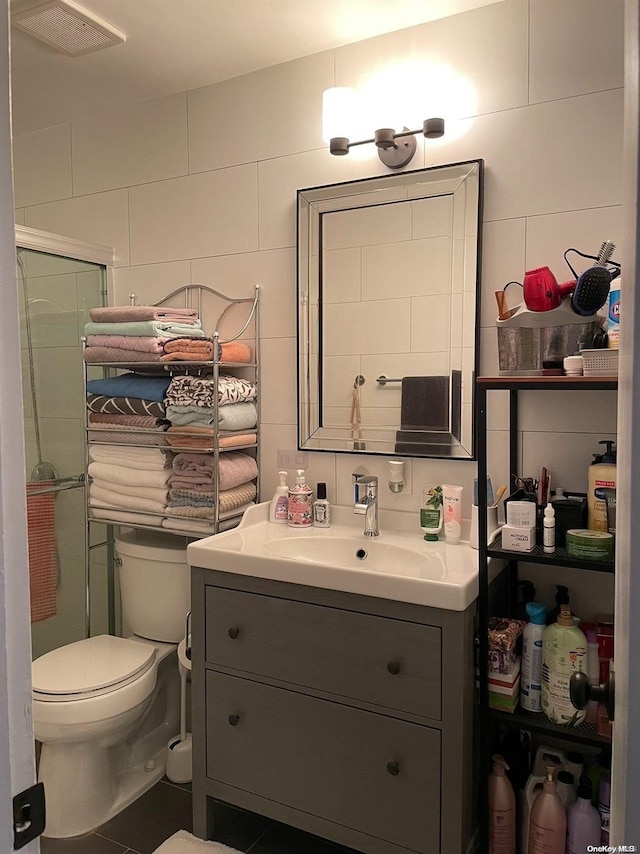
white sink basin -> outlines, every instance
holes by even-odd
[[[189,565],[232,573],[419,604],[456,611],[464,610],[477,598],[477,552],[464,542],[458,545],[425,542],[419,527],[408,514],[380,511],[380,537],[372,538],[363,536],[363,519],[346,507],[333,507],[332,527],[300,530],[270,523],[268,519],[269,501],[249,509],[236,529],[193,542],[186,548]]]

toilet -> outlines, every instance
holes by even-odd
[[[190,608],[190,577],[184,540],[173,535],[139,530],[120,534],[115,542],[125,638],[101,635],[66,645],[37,658],[32,664],[34,735],[42,745],[38,775],[45,788],[47,819],[44,837],[66,838],[91,832],[125,808],[164,775],[167,743],[179,726],[179,680],[176,650],[185,633],[185,617]]]

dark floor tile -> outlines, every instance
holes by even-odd
[[[100,835],[142,854],[152,854],[159,845],[181,828],[191,832],[192,822],[191,793],[178,787],[160,782],[149,790],[123,811],[96,830]]]
[[[245,811],[216,801],[213,808],[213,840],[243,852],[247,851],[273,824],[271,820],[257,814]]]
[[[184,783],[176,783],[170,780],[166,776],[162,778],[162,782],[191,792],[192,790],[192,782]]]
[[[359,853],[327,841],[318,837],[281,824],[275,824],[253,845],[247,849],[247,854],[303,854],[353,854]]]
[[[41,849],[41,854],[125,854],[127,847],[94,834],[64,839],[53,839],[42,837],[40,841]]]

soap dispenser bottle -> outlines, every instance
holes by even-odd
[[[565,854],[567,822],[565,808],[558,794],[555,778],[556,766],[549,764],[545,782],[532,807],[529,826],[529,838],[527,854]]]
[[[288,494],[289,490],[286,481],[287,475],[287,471],[278,471],[279,482],[271,502],[269,516],[270,523],[287,524],[288,520],[288,505],[289,501]]]
[[[616,489],[616,452],[612,447],[614,442],[610,440],[602,440],[599,444],[606,444],[606,451],[601,455],[594,455],[594,462],[589,466],[588,475],[588,529],[608,532],[607,506],[606,495],[602,490],[607,489]]]
[[[313,492],[306,482],[305,471],[301,469],[296,471],[296,483],[288,490],[288,526],[296,528],[310,528],[313,524]]]

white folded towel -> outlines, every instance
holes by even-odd
[[[155,850],[155,854],[242,854],[237,849],[233,849],[221,843],[215,842],[206,842],[196,838],[185,830],[180,830],[163,843],[160,847]]]
[[[132,482],[145,487],[164,487],[167,483],[172,469],[156,470],[137,469],[131,466],[119,465],[103,462],[91,462],[88,467],[88,473],[90,477],[130,486]]]
[[[131,465],[132,469],[162,470],[169,464],[167,455],[160,448],[118,447],[96,443],[89,445],[89,457],[93,462],[106,463],[112,463],[122,466]]]
[[[205,536],[209,536],[213,535],[213,523],[204,523],[200,520],[186,517],[180,518],[167,518],[162,521],[162,527],[172,530],[180,531],[186,534],[190,532],[201,534]],[[229,530],[239,525],[240,517],[235,517],[230,519],[224,520],[219,522],[219,532]]]
[[[137,483],[128,485],[117,483],[112,480],[108,480],[95,476],[92,480],[92,486],[104,490],[110,490],[118,493],[122,496],[134,496],[152,501],[166,503],[167,497],[167,487],[151,487],[138,485]]]
[[[95,481],[91,484],[89,492],[91,504],[109,507],[120,507],[131,510],[163,513],[166,505],[166,501],[157,501],[147,499],[133,495],[124,495],[113,490],[100,488]]]
[[[139,514],[131,512],[125,512],[115,509],[106,509],[90,508],[91,517],[98,519],[104,519],[105,521],[118,522],[123,524],[157,526],[158,524],[158,516]]]

